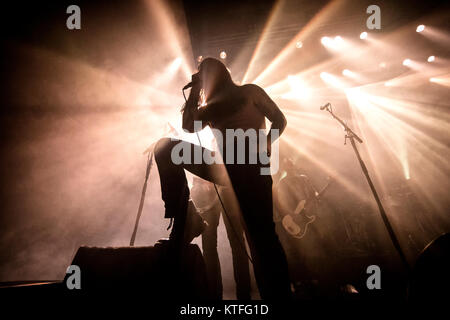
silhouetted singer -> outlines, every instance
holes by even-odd
[[[175,218],[169,241],[181,247],[191,242],[195,237],[200,235],[204,228],[203,222],[192,204],[184,169],[204,179],[224,186],[230,180],[241,210],[250,247],[258,288],[263,299],[287,299],[291,297],[290,284],[286,257],[275,230],[273,219],[272,196],[272,176],[261,174],[260,168],[271,166],[263,163],[258,159],[257,163],[253,164],[246,160],[245,164],[228,163],[224,164],[194,164],[194,159],[188,163],[175,164],[171,158],[171,149],[179,143],[184,143],[191,151],[191,157],[194,157],[195,149],[201,148],[201,154],[212,151],[184,141],[162,138],[156,144],[154,153],[160,176],[162,195],[165,206],[165,218]],[[192,85],[189,97],[182,111],[183,115],[182,119],[183,129],[194,133],[194,121],[202,121],[202,127],[207,125],[220,131],[225,138],[225,129],[253,129],[257,131],[265,128],[265,117],[272,122],[271,129],[278,129],[281,135],[286,125],[286,120],[283,114],[262,88],[253,84],[238,86],[232,81],[231,76],[224,64],[214,58],[205,58],[199,66],[198,72],[192,76]],[[227,141],[223,146],[222,158],[226,159],[227,152],[233,151],[236,158],[236,143],[232,144]],[[270,156],[271,132],[267,136],[267,151]],[[248,139],[244,139],[246,155],[251,148]],[[201,88],[206,101],[200,108]]]

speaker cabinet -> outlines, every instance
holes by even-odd
[[[121,247],[117,248],[109,247],[80,247],[75,256],[72,263],[80,268],[81,289],[72,291],[96,291],[103,290],[108,292],[130,290],[138,290],[151,297],[162,299],[167,298],[172,299],[207,299],[207,287],[206,270],[202,254],[198,246],[191,244],[185,248],[180,258],[175,255],[166,244],[158,244],[154,246],[142,247]],[[68,273],[65,278],[63,285],[68,281],[72,274]]]

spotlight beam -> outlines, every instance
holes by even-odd
[[[254,80],[253,83],[261,83],[264,78],[275,69],[275,67],[286,59],[295,49],[295,45],[297,41],[305,39],[319,24],[327,20],[332,13],[336,11],[338,7],[342,5],[343,1],[334,0],[330,2],[324,7],[307,23],[305,27],[301,29],[297,35],[293,38],[291,40],[284,48]]]
[[[273,6],[264,27],[262,32],[259,38],[256,46],[254,50],[250,61],[248,65],[245,73],[241,81],[242,84],[245,84],[247,81],[251,71],[253,71],[254,65],[257,59],[259,58],[263,45],[266,41],[269,31],[273,24],[280,10],[282,0],[277,0]]]
[[[286,142],[290,145],[293,149],[307,159],[311,160],[315,165],[329,176],[333,176],[340,184],[352,194],[356,196],[358,199],[365,200],[367,197],[360,192],[360,187],[356,185],[350,180],[341,174],[339,174],[334,166],[330,166],[329,162],[324,160],[318,156],[308,150],[304,150],[298,146],[298,141],[292,141],[288,136],[282,140]]]
[[[170,11],[165,2],[161,0],[145,0],[145,3],[149,12],[153,19],[156,19],[161,26],[161,30],[163,31],[168,43],[176,57],[181,57],[182,61],[182,67],[185,73],[186,78],[189,79],[193,72],[192,68],[187,61],[194,61],[193,56],[186,57],[186,52],[192,52],[192,47],[190,41],[185,40],[183,41],[180,39],[190,39],[189,35],[187,31],[188,29],[186,24],[182,28],[176,27],[176,22],[169,12]]]

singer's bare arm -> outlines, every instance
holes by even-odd
[[[268,147],[271,143],[271,135],[272,129],[279,129],[279,135],[281,135],[287,125],[287,121],[285,117],[282,112],[276,104],[267,94],[263,89],[256,85],[251,84],[246,86],[250,86],[253,93],[255,104],[256,106],[265,117],[271,121],[271,127],[267,137]]]
[[[195,82],[191,89],[189,97],[183,110],[182,123],[182,128],[187,131],[191,133],[195,132],[194,127],[194,121],[200,121],[200,113],[198,109],[198,105],[200,94],[201,87],[199,83],[197,85]],[[202,123],[202,130],[207,124],[202,122]]]
[[[182,112],[182,128],[187,131],[190,132],[194,132],[194,122],[196,118],[197,114],[197,110],[200,93],[200,90],[195,90],[194,92],[194,88],[191,88],[190,94]]]

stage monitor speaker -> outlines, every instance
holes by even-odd
[[[424,301],[450,301],[450,233],[442,235],[428,244],[419,256],[414,266],[409,288],[409,296],[410,300],[419,302]]]
[[[193,299],[207,299],[207,288],[206,269],[201,251],[197,245],[190,244],[183,253],[181,260],[175,260],[173,253],[167,245],[158,244],[154,246],[142,247],[121,247],[117,248],[109,247],[80,247],[75,256],[72,263],[80,268],[81,289],[71,291],[96,291],[100,290],[110,292],[137,292],[129,289],[138,289],[140,293],[144,290],[149,297],[159,298],[182,299],[186,298]],[[64,283],[66,283],[72,273],[67,273]]]

